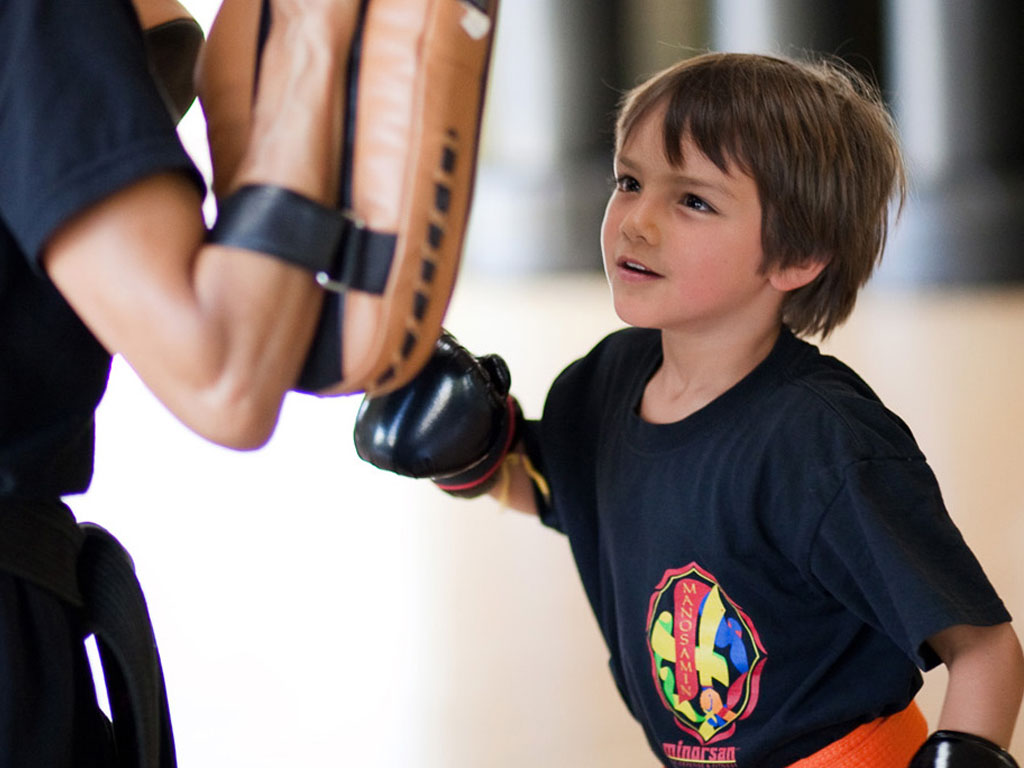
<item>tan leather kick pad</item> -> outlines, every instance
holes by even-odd
[[[347,367],[346,377],[332,392],[366,391],[370,395],[394,389],[410,380],[431,356],[452,291],[459,267],[472,196],[485,87],[494,30],[496,2],[487,14],[466,0],[370,0],[363,34],[354,141],[353,211],[370,229],[398,234],[395,256],[374,336],[360,366]],[[351,290],[346,297],[347,309],[357,316],[362,302],[375,300]],[[352,344],[344,351],[352,363]]]

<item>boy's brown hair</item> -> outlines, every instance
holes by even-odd
[[[623,97],[616,125],[616,151],[620,150],[638,122],[656,108],[666,104],[663,132],[666,157],[674,165],[682,165],[682,139],[688,135],[705,155],[726,173],[734,165],[755,179],[762,208],[763,269],[782,268],[821,259],[827,265],[813,282],[790,293],[784,301],[782,321],[798,334],[826,336],[851,313],[858,294],[882,256],[888,229],[889,204],[895,195],[902,207],[906,183],[897,132],[876,88],[848,66],[835,61],[802,62],[754,54],[709,53],[686,60],[658,73]]]

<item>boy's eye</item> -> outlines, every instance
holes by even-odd
[[[615,177],[615,186],[618,191],[625,192],[634,192],[640,190],[640,184],[634,177],[627,175],[623,175]]]
[[[703,212],[715,212],[715,209],[701,198],[695,195],[687,193],[682,198],[680,202],[686,207]]]

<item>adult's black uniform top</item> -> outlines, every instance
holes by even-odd
[[[43,273],[38,260],[49,237],[65,221],[94,202],[149,174],[180,169],[202,187],[203,181],[181,145],[173,123],[150,76],[136,14],[128,0],[6,0],[0,4],[0,504],[13,498],[52,499],[86,490],[92,474],[94,411],[106,386],[111,357],[91,335]]]
[[[613,334],[561,374],[552,387],[540,422],[527,422],[524,435],[528,454],[550,483],[550,503],[540,498],[542,521],[567,534],[582,581],[608,647],[612,674],[663,765],[776,767],[789,765],[871,720],[906,708],[921,684],[920,671],[939,662],[925,639],[952,624],[999,624],[1010,617],[948,515],[934,477],[908,429],[851,369],[784,330],[769,356],[753,372],[706,407],[677,423],[656,425],[643,421],[638,410],[645,386],[662,361],[659,332],[629,328]]]

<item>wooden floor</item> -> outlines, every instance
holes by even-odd
[[[533,520],[497,509],[491,501],[452,501],[429,486],[378,472],[358,461],[350,444],[357,399],[289,398],[278,433],[264,450],[240,455],[207,445],[184,430],[144,391],[129,369],[118,361],[101,413],[96,479],[91,493],[73,503],[81,518],[101,522],[121,537],[134,554],[160,640],[182,766],[359,766],[363,768],[565,768],[574,766],[652,768],[657,765],[613,689],[597,630],[582,595],[565,541]],[[981,292],[865,295],[851,322],[826,346],[852,364],[913,428],[940,479],[951,512],[1016,617],[1024,616],[1024,399],[1024,290]],[[617,324],[600,276],[498,281],[469,277],[460,282],[448,320],[449,327],[475,351],[499,351],[507,358],[527,415],[538,416],[548,385],[562,367]],[[922,706],[934,723],[945,675],[929,674]],[[1024,725],[1018,727],[1015,753],[1024,757]]]

